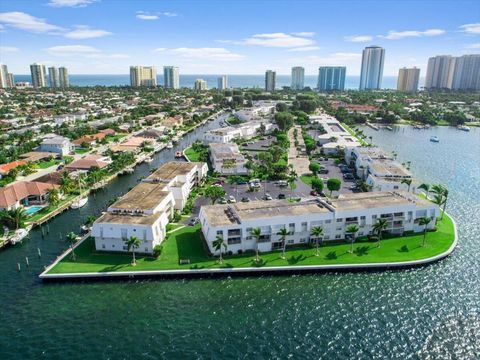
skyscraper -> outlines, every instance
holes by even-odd
[[[8,70],[7,65],[1,64],[0,65],[0,88],[5,88],[9,87],[8,84]]]
[[[452,89],[459,90],[480,90],[480,54],[475,54],[471,55],[464,55],[456,58],[452,85]]]
[[[59,69],[59,73],[60,87],[64,87],[62,88],[68,87],[70,86],[69,82],[69,78],[68,71],[66,67],[60,67]]]
[[[330,66],[323,66],[319,68],[319,73],[317,87],[318,91],[343,91],[345,86],[346,68],[340,66],[336,67]]]
[[[52,88],[56,88],[60,86],[59,73],[59,72],[58,68],[52,66],[48,68],[49,86]]]
[[[218,77],[218,82],[217,86],[219,90],[224,90],[228,88],[228,79],[226,75],[221,75],[223,76]]]
[[[453,78],[455,67],[455,57],[448,55],[442,55],[429,58],[427,68],[425,83],[425,89],[451,89],[453,84]]]
[[[8,87],[14,87],[15,85],[14,77],[13,73],[8,73],[7,86]]]
[[[375,90],[381,88],[385,55],[385,51],[382,47],[376,46],[369,46],[364,49],[362,55],[361,74],[360,79],[360,83],[359,90]]]
[[[145,86],[152,87],[157,86],[157,72],[155,66],[130,66],[130,82],[132,87],[136,87]]]
[[[170,66],[164,66],[164,87],[166,88],[175,89],[179,89],[180,85],[179,84],[179,69],[178,67]]]
[[[292,67],[291,72],[291,89],[294,90],[303,90],[304,88],[304,74],[305,72],[303,67],[298,66],[296,67]]]
[[[32,82],[33,87],[37,88],[46,87],[47,82],[46,79],[46,70],[45,65],[35,63],[31,65],[30,66]]]
[[[194,89],[200,91],[207,90],[207,82],[205,80],[201,79],[197,79],[194,84]]]
[[[271,70],[267,70],[265,74],[265,91],[269,92],[273,92],[275,91],[276,81],[276,72]]]
[[[420,73],[420,69],[415,67],[413,68],[404,68],[399,69],[399,72],[397,82],[397,90],[401,91],[410,92],[417,92],[418,88]]]

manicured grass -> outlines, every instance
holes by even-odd
[[[87,149],[76,149],[75,152],[77,154],[85,154],[89,152],[91,150]]]
[[[425,247],[421,247],[423,234],[399,237],[382,240],[381,245],[378,249],[375,242],[370,242],[365,238],[356,240],[353,254],[348,253],[350,245],[346,243],[326,243],[320,249],[320,256],[315,256],[315,249],[307,246],[288,249],[286,253],[286,259],[281,259],[281,251],[261,253],[262,265],[255,264],[253,253],[240,255],[226,256],[223,264],[219,264],[217,259],[207,255],[204,243],[201,239],[200,226],[185,227],[171,233],[164,242],[162,254],[157,258],[149,256],[137,256],[137,266],[131,266],[131,254],[120,254],[95,252],[93,238],[88,239],[75,249],[77,260],[72,262],[70,255],[65,258],[49,271],[50,274],[118,271],[133,271],[179,269],[196,269],[226,267],[235,267],[239,268],[256,266],[265,267],[274,266],[356,264],[366,263],[397,262],[429,258],[444,252],[450,247],[454,240],[454,227],[451,219],[446,214],[443,220],[438,223],[436,232],[427,232],[427,242]],[[189,264],[179,265],[179,259],[190,260]]]
[[[361,145],[366,146],[370,145],[366,142],[366,141],[362,139],[358,136],[357,136],[356,132],[347,125],[344,123],[342,123],[342,126],[354,137],[359,141]]]
[[[45,169],[55,165],[59,163],[59,161],[52,159],[53,160],[45,161],[41,161],[37,163],[39,169]]]
[[[68,195],[59,202],[57,206],[53,207],[47,206],[45,207],[41,210],[35,213],[30,217],[27,220],[27,222],[34,222],[39,220],[48,214],[54,211],[65,204],[73,199],[73,198],[78,195]]]
[[[308,175],[302,175],[300,176],[300,180],[304,183],[309,186],[311,186],[312,182],[312,178],[313,180],[316,176],[312,174]]]
[[[190,148],[185,149],[185,155],[189,161],[190,160],[192,162],[196,162],[200,161],[199,156],[200,158],[200,153],[194,151],[192,147],[188,147]]]

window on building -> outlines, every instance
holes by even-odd
[[[337,235],[336,234],[335,239],[341,239],[341,235]]]
[[[294,240],[293,239],[289,239],[288,241],[287,239],[287,244],[294,244]]]
[[[307,239],[306,238],[302,238],[298,241],[301,243],[306,243],[307,241]]]
[[[302,222],[301,225],[302,231],[307,231],[307,229],[308,223],[306,222]]]
[[[336,221],[337,223],[342,222],[343,222],[343,218],[338,218],[340,219],[336,219]]]
[[[331,220],[325,220],[326,225],[327,224],[330,224],[331,222]]]
[[[127,233],[127,229],[122,228],[121,231],[121,238],[123,239],[127,239],[128,235]]]
[[[216,234],[218,235],[216,236],[223,236],[223,230],[217,230]]]
[[[337,226],[336,231],[341,231],[343,227],[338,227]]]
[[[235,238],[230,238],[228,239],[228,243],[229,245],[240,244],[241,242],[241,238],[239,237],[233,237]]]
[[[105,249],[106,248],[104,243],[103,245],[102,243],[102,249]]]

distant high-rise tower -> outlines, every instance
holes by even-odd
[[[323,66],[319,68],[319,73],[317,87],[318,91],[343,91],[345,87],[346,67],[342,67],[340,66],[336,67],[332,66]]]
[[[9,87],[8,84],[8,70],[7,65],[1,64],[0,65],[0,88],[5,88]]]
[[[46,87],[47,82],[46,79],[46,70],[45,65],[35,63],[31,65],[30,66],[32,82],[33,87],[37,88]]]
[[[480,54],[474,54],[470,55],[464,55],[456,58],[452,86],[452,88],[456,90],[480,90]]]
[[[157,86],[157,72],[155,66],[130,66],[130,82],[132,87],[136,87],[145,86],[152,87]]]
[[[194,84],[194,89],[200,91],[207,90],[207,82],[205,80],[201,79],[197,79]]]
[[[59,70],[59,75],[60,87],[65,88],[70,86],[69,79],[68,69],[65,67],[60,67]]]
[[[52,66],[48,68],[49,86],[52,88],[56,88],[60,86],[59,72],[58,68]]]
[[[399,69],[397,84],[397,90],[407,92],[417,92],[418,88],[420,73],[420,69],[415,67],[413,68],[404,68]]]
[[[8,73],[8,76],[7,87],[13,87],[15,86],[14,77],[13,73]]]
[[[164,87],[166,88],[175,89],[179,89],[180,85],[179,80],[179,69],[178,67],[170,66],[164,66]]]
[[[275,91],[276,81],[276,72],[271,70],[267,70],[265,74],[265,91],[269,92],[273,92]]]
[[[298,66],[296,67],[292,67],[291,72],[291,89],[294,90],[303,90],[304,88],[304,81],[305,71],[303,67]]]
[[[226,75],[224,75],[219,77],[218,78],[218,84],[217,86],[219,90],[224,90],[228,88],[228,79]]]
[[[375,90],[381,88],[385,55],[385,49],[381,47],[377,46],[369,46],[364,49],[362,55],[361,74],[360,79],[360,83],[359,90]]]
[[[425,83],[425,89],[451,89],[453,84],[453,78],[455,67],[455,57],[448,55],[442,55],[429,58],[427,68]]]

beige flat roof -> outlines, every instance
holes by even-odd
[[[99,218],[94,223],[105,223],[120,224],[143,225],[153,225],[163,213],[155,213],[151,215],[145,216],[122,215],[109,213],[105,213]]]
[[[349,210],[355,210],[373,208],[378,208],[397,205],[409,205],[428,206],[432,204],[426,200],[420,198],[414,194],[403,191],[399,191],[393,192],[388,191],[384,192],[371,192],[361,193],[343,194],[337,199],[331,199],[331,206],[340,211]]]
[[[165,184],[141,182],[140,183],[110,206],[117,209],[140,209],[147,210],[152,209],[155,207],[171,193],[165,190]]]
[[[173,179],[179,175],[185,175],[195,168],[198,163],[186,162],[178,162],[180,161],[174,162],[168,162],[164,164],[155,171],[149,176],[146,178],[151,180],[155,179],[159,179],[163,181],[169,181]]]
[[[410,172],[409,172],[401,165],[394,161],[390,159],[376,159],[371,162],[370,166],[378,172],[384,174],[395,176],[411,176]]]

